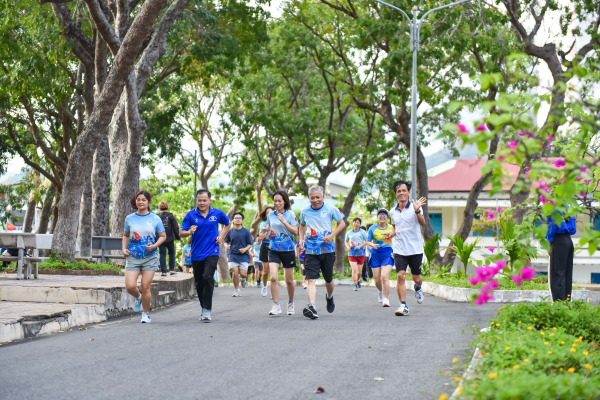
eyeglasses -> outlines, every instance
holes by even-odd
[[[238,219],[240,220],[243,218],[239,217],[234,217],[234,219]]]
[[[385,213],[379,213],[378,216],[386,216],[387,218],[387,214]]]

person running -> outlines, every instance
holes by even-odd
[[[254,270],[253,279],[256,283],[256,287],[260,289],[261,287],[261,280],[263,269],[263,267],[259,257],[260,255],[260,251],[261,245],[258,240],[259,240],[259,236],[257,236],[256,240],[251,250],[251,255],[254,266]]]
[[[268,286],[270,270],[268,259],[268,254],[270,242],[270,232],[267,228],[268,224],[267,219],[269,214],[274,210],[274,206],[266,205],[260,213],[260,217],[262,221],[259,228],[260,233],[257,242],[261,244],[259,256],[260,261],[262,264],[262,282],[263,286],[261,292],[262,296],[266,297],[268,293]]]
[[[362,270],[365,260],[365,251],[367,236],[367,232],[361,228],[361,219],[357,217],[353,221],[353,229],[347,232],[345,240],[345,244],[348,252],[348,259],[352,269],[352,277],[355,288],[354,291],[358,291],[361,286],[361,278]]]
[[[230,227],[230,220],[223,211],[211,207],[211,193],[206,189],[199,189],[196,194],[197,207],[186,214],[181,226],[180,237],[192,236],[192,266],[196,289],[202,310],[201,321],[207,322],[211,321],[212,300],[214,289],[214,277],[220,254],[220,246]],[[220,224],[224,226],[220,234],[218,226]]]
[[[140,191],[130,199],[131,207],[138,211],[129,215],[125,219],[122,243],[122,252],[126,259],[125,274],[126,289],[135,299],[132,311],[137,312],[143,309],[141,323],[152,323],[149,313],[150,309],[151,295],[150,287],[154,276],[159,264],[159,256],[156,249],[165,241],[166,236],[162,221],[156,214],[150,213],[149,209],[152,197],[147,191]],[[137,282],[141,272],[141,293],[138,289]]]
[[[161,270],[162,270],[161,276],[167,276],[167,266],[166,264],[167,252],[169,257],[169,267],[170,275],[174,275],[176,272],[174,271],[175,267],[175,240],[181,240],[179,233],[179,225],[174,215],[168,211],[169,206],[167,202],[161,201],[159,204],[159,208],[161,212],[158,217],[162,220],[166,235],[166,239],[159,248]]]
[[[370,265],[378,292],[378,300],[385,308],[390,306],[388,297],[390,289],[389,279],[389,275],[394,264],[391,236],[393,232],[393,227],[388,224],[388,211],[384,208],[380,208],[377,213],[378,217],[378,224],[370,226],[368,233],[367,244],[372,247],[370,261]]]
[[[314,186],[309,189],[309,198],[311,205],[302,210],[300,218],[300,246],[305,249],[305,256],[304,265],[308,282],[307,290],[308,304],[303,311],[304,316],[313,319],[318,318],[315,304],[316,296],[316,282],[322,272],[326,285],[326,293],[327,312],[332,313],[335,308],[333,296],[334,287],[333,276],[333,268],[335,261],[335,246],[334,239],[346,226],[343,213],[332,205],[324,203],[324,189],[320,186]],[[332,220],[337,221],[337,228],[333,230]]]
[[[410,200],[411,183],[400,180],[394,183],[393,189],[398,201],[390,216],[394,231],[387,237],[395,237],[393,248],[395,266],[397,273],[397,292],[400,304],[394,315],[398,316],[409,315],[409,309],[406,303],[406,296],[405,275],[408,266],[410,268],[414,284],[415,295],[418,305],[424,301],[424,295],[421,288],[422,283],[421,270],[424,248],[420,227],[425,225],[425,219],[423,215],[422,207],[426,202],[426,198],[422,197],[411,204]]]
[[[191,260],[191,235],[188,239],[187,244],[183,247],[182,252],[182,257],[181,261],[182,265],[184,265],[186,273],[190,273],[191,267],[192,267]]]
[[[305,253],[305,249],[301,248],[300,245],[300,240],[298,240],[296,244],[296,248],[295,249],[296,253],[296,257],[300,260],[299,261],[303,276],[303,288],[306,289],[307,287],[306,271],[304,265]]]
[[[293,236],[298,234],[298,221],[294,213],[291,209],[291,204],[287,193],[283,191],[278,191],[273,194],[274,210],[267,215],[267,224],[263,230],[262,235],[268,232],[268,237],[270,241],[268,256],[271,279],[271,292],[273,299],[273,304],[269,315],[277,315],[282,313],[279,301],[278,273],[280,264],[284,267],[284,277],[288,294],[288,299],[287,314],[291,315],[295,314],[294,301],[294,292],[295,288],[293,280],[293,274],[296,262],[294,241]]]
[[[247,285],[248,271],[250,260],[249,251],[254,243],[250,231],[242,226],[244,215],[240,212],[235,212],[233,216],[233,229],[229,230],[224,238],[224,242],[230,251],[229,256],[229,270],[232,271],[232,279],[234,284],[235,290],[232,297],[241,297],[240,280],[241,274],[241,287],[246,289]]]

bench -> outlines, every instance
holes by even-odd
[[[18,249],[18,256],[4,256],[0,255],[0,262],[17,262],[17,278],[18,280],[22,279],[24,265],[26,267],[24,277],[26,279],[31,279],[31,269],[32,263],[36,263],[36,270],[35,277],[37,280],[37,262],[43,261],[38,257],[25,257],[25,248],[37,248],[36,234],[31,233],[13,232],[2,232],[0,235],[0,247],[10,249]]]
[[[105,263],[107,258],[122,259],[126,258],[122,255],[116,255],[110,254],[110,251],[115,250],[122,251],[122,237],[102,236],[93,236],[92,239],[92,250],[100,250],[100,254],[92,254],[91,257],[100,259],[100,263]],[[109,251],[109,253],[105,255],[105,251]]]

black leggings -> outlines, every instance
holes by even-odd
[[[215,255],[206,257],[203,261],[192,261],[193,272],[197,294],[202,308],[212,310],[212,300],[214,289],[215,280],[214,279],[215,272],[218,264],[219,256]]]
[[[573,269],[574,246],[570,235],[568,234],[556,234],[551,244],[550,259],[549,284],[552,296],[552,301],[558,301],[571,300],[572,289]]]
[[[175,262],[175,251],[174,241],[164,242],[159,246],[160,260],[161,269],[162,273],[167,273],[166,263],[167,251],[169,256],[169,270],[174,272]]]

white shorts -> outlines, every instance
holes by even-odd
[[[232,268],[238,267],[243,270],[247,271],[248,269],[249,263],[247,262],[229,262],[229,267],[230,271]]]

